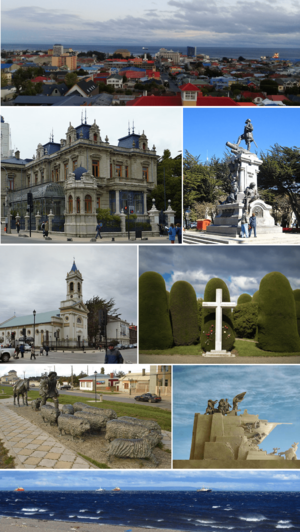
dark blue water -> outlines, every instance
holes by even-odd
[[[120,525],[126,527],[137,527],[169,529],[203,532],[217,532],[221,530],[264,532],[293,529],[291,532],[300,532],[300,495],[296,492],[217,492],[207,493],[168,491],[127,491],[115,493],[109,491],[100,493],[88,491],[32,491],[20,493],[0,491],[0,516],[19,517],[29,517],[40,519],[86,522],[102,524]]]
[[[197,48],[197,53],[203,53],[208,55],[212,58],[223,58],[221,57],[236,58],[242,56],[247,59],[260,59],[261,56],[273,56],[275,52],[279,52],[279,59],[288,59],[292,61],[300,61],[300,48],[273,48],[259,47],[255,48],[233,47],[207,47],[199,45]],[[194,47],[194,43],[187,42],[186,46],[179,44],[166,45],[163,43],[156,45],[144,43],[132,45],[120,44],[111,44],[107,45],[97,44],[89,44],[85,45],[81,44],[62,43],[66,48],[71,47],[73,50],[86,52],[90,50],[102,52],[108,54],[113,53],[119,48],[126,48],[134,55],[140,55],[146,52],[152,55],[158,52],[161,47],[165,47],[186,54],[188,44]],[[10,44],[2,43],[2,49],[9,50],[23,49],[36,50],[47,50],[53,48],[53,43],[48,44],[32,43],[27,44],[21,43]],[[149,48],[146,50],[141,49],[143,46]]]

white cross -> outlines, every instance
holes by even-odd
[[[216,289],[216,302],[203,302],[202,305],[204,307],[211,308],[215,308],[215,319],[216,323],[215,336],[215,351],[222,351],[222,309],[230,308],[234,308],[236,305],[236,303],[228,302],[222,302],[222,289]]]

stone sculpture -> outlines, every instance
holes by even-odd
[[[64,404],[61,410],[62,415],[63,414],[67,414],[72,415],[74,414],[74,409],[73,405],[69,404]]]
[[[131,440],[138,439],[146,439],[150,444],[152,448],[156,446],[162,439],[162,435],[156,430],[152,430],[148,428],[144,425],[140,423],[134,423],[118,419],[109,421],[106,426],[106,433],[105,438],[111,442],[112,440],[119,439]]]
[[[89,422],[86,419],[78,418],[73,415],[61,414],[58,419],[58,425],[59,435],[62,436],[63,434],[68,435],[68,434],[72,436],[72,439],[77,438],[81,439],[81,437],[85,432],[89,431],[91,427]]]
[[[246,395],[246,392],[242,392],[244,393],[239,394],[233,398],[233,406],[232,410],[236,413],[234,414],[237,415],[238,409],[238,403],[242,401],[243,400],[245,395]]]
[[[77,418],[86,419],[90,424],[90,429],[93,431],[99,432],[102,430],[100,429],[105,429],[108,421],[110,421],[108,417],[104,415],[101,415],[101,412],[98,413],[86,411],[75,412],[74,417]]]
[[[210,400],[208,400],[208,406],[207,406],[205,414],[210,415],[211,415],[218,411],[214,406],[218,401],[219,400],[214,401]]]
[[[58,409],[53,407],[49,405],[42,405],[41,408],[41,415],[44,422],[44,423],[48,423],[47,422],[51,425],[57,425],[58,423],[58,417],[60,416],[60,412]]]
[[[149,441],[145,439],[114,439],[110,444],[107,452],[108,458],[108,462],[110,462],[113,456],[120,458],[149,458],[156,466],[160,464],[159,463],[152,451],[152,447]]]
[[[225,415],[230,411],[231,406],[228,402],[228,401],[227,397],[225,400],[223,399],[220,400],[219,403],[217,411],[222,414]]]
[[[284,452],[277,453],[280,455],[278,456],[285,456],[286,460],[297,460],[297,457],[296,452],[298,448],[299,442],[294,442],[296,443],[292,444],[291,448]]]
[[[93,411],[97,413],[102,413],[100,414],[105,415],[110,419],[117,419],[117,415],[116,412],[111,409],[104,409],[90,406],[84,403],[79,402],[75,402],[73,405],[74,409],[74,412],[77,412],[86,410]]]
[[[247,119],[245,123],[246,124],[244,128],[244,133],[240,136],[239,137],[237,143],[237,145],[238,147],[242,139],[243,140],[244,140],[247,146],[247,150],[250,151],[251,144],[253,141],[257,148],[257,145],[254,140],[253,135],[253,129],[254,129],[250,119]]]
[[[260,197],[255,187],[256,187],[255,183],[251,182],[249,186],[245,188],[244,195],[244,202],[245,210],[249,215],[250,211],[250,204],[256,200]]]
[[[40,409],[41,403],[41,399],[37,398],[39,399],[36,399],[31,402],[31,406],[34,411],[39,411]]]
[[[19,396],[22,395],[23,403],[24,406],[28,406],[28,397],[27,393],[29,389],[29,379],[18,380],[14,385],[13,388],[14,405],[15,407],[16,403],[15,401],[17,396],[17,402],[18,406],[20,406],[19,401]]]
[[[46,405],[47,400],[51,398],[53,401],[56,409],[58,409],[58,401],[59,393],[57,389],[57,373],[55,372],[50,372],[48,376],[43,378],[41,381],[40,385],[40,389],[41,403],[42,406]]]
[[[126,421],[147,427],[149,429],[155,430],[159,432],[161,435],[161,428],[159,424],[156,421],[152,420],[137,419],[137,418],[126,416],[122,416],[117,419],[121,421]]]

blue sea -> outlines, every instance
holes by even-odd
[[[293,62],[300,61],[300,48],[279,48],[275,47],[271,48],[261,47],[254,48],[234,47],[207,47],[199,45],[197,48],[197,53],[203,53],[208,55],[212,58],[218,58],[220,59],[224,57],[235,58],[242,56],[246,59],[260,59],[261,56],[267,56],[272,57],[276,51],[279,55],[279,59],[288,59]],[[144,53],[149,53],[153,55],[158,52],[161,47],[163,47],[186,54],[188,45],[194,46],[194,43],[187,43],[186,46],[179,44],[168,44],[162,43],[158,45],[146,44],[127,45],[123,43],[106,45],[98,44],[90,44],[84,45],[82,44],[62,43],[65,48],[69,47],[77,51],[86,52],[90,50],[102,52],[108,54],[112,54],[119,48],[126,48],[134,55],[140,55]],[[30,44],[18,43],[10,44],[2,43],[2,49],[7,50],[47,50],[53,48],[53,43],[48,44],[42,43],[28,43]],[[143,46],[148,50],[142,50]]]
[[[300,495],[296,492],[222,492],[200,493],[193,491],[123,491],[116,493],[109,491],[105,492],[85,491],[34,491],[22,492],[0,491],[0,524],[2,516],[54,520],[85,522],[102,524],[119,525],[127,530],[132,527],[156,528],[203,532],[218,532],[222,530],[257,532],[269,532],[292,529],[291,532],[300,532]]]

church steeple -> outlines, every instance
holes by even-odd
[[[67,300],[71,302],[75,302],[82,301],[82,288],[83,280],[82,276],[75,263],[75,257],[73,260],[73,264],[70,271],[67,275],[66,279],[67,285]]]

